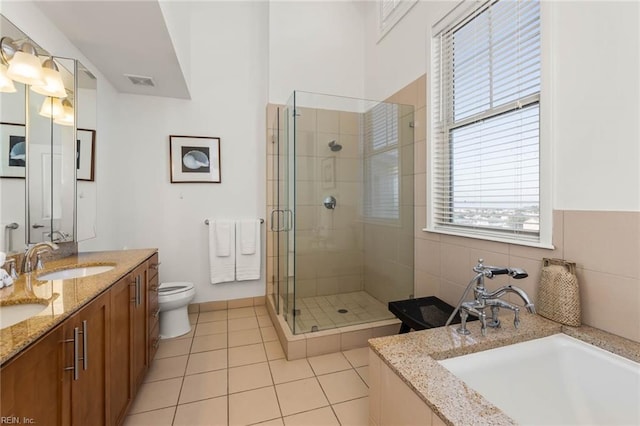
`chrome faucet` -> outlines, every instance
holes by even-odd
[[[59,248],[57,244],[47,241],[38,243],[28,246],[25,252],[23,260],[21,269],[22,273],[30,273],[34,269],[32,266],[32,258],[35,252],[37,259],[35,269],[43,269],[44,265],[41,259],[41,255],[49,251],[57,250]]]
[[[516,280],[528,277],[527,272],[519,268],[510,268],[487,266],[483,265],[483,259],[479,259],[477,264],[473,269],[477,274],[469,283],[456,307],[445,325],[449,326],[456,313],[460,310],[461,325],[456,331],[460,334],[467,335],[471,333],[465,326],[469,315],[477,316],[480,321],[482,335],[486,335],[487,327],[497,328],[501,326],[498,316],[498,312],[500,308],[508,309],[514,312],[514,325],[517,329],[520,324],[519,312],[520,307],[499,298],[508,293],[515,293],[523,300],[525,308],[531,313],[535,313],[535,307],[526,292],[520,288],[512,285],[503,286],[492,292],[488,292],[484,286],[484,278],[492,279],[495,275],[508,275]],[[475,284],[473,301],[463,302],[473,284]],[[488,319],[485,310],[488,306],[491,310],[491,315]]]
[[[55,241],[62,242],[66,242],[69,237],[69,234],[65,233],[62,232],[58,230],[55,230],[45,235],[47,238],[51,238],[55,243]],[[52,238],[57,235],[58,237],[56,238]]]
[[[15,280],[18,279],[18,275],[16,269],[16,259],[14,258],[8,258],[10,259],[6,259],[5,264],[7,267],[8,271],[7,271],[11,277],[11,278]]]

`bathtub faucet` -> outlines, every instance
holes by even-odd
[[[523,289],[511,285],[503,286],[492,292],[487,291],[484,285],[484,278],[492,279],[496,275],[508,275],[516,280],[528,277],[527,273],[524,269],[487,266],[483,265],[483,259],[479,259],[477,264],[473,269],[476,274],[469,283],[456,307],[445,325],[449,326],[456,313],[460,310],[461,326],[456,331],[460,334],[467,335],[471,332],[465,327],[469,315],[477,316],[480,321],[482,334],[486,335],[487,327],[497,328],[501,326],[498,316],[498,312],[500,308],[508,309],[514,312],[514,326],[518,329],[520,322],[519,315],[520,307],[499,298],[508,293],[513,293],[519,296],[522,300],[526,309],[531,313],[535,313],[535,308],[529,297]],[[463,302],[474,283],[474,300]],[[485,311],[489,306],[492,315],[488,318]]]

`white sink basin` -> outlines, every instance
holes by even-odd
[[[80,278],[100,274],[114,269],[114,266],[110,265],[97,265],[95,266],[78,266],[66,269],[45,273],[37,277],[37,279],[42,281],[61,280]]]
[[[32,317],[38,314],[48,307],[47,305],[38,303],[30,303],[26,304],[21,304],[0,306],[0,329],[8,327]]]

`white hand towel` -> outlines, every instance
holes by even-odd
[[[255,253],[256,249],[256,244],[259,238],[259,234],[255,231],[257,227],[259,230],[259,220],[243,220],[238,222],[239,227],[240,249],[240,253],[244,255],[250,255]]]
[[[242,254],[241,244],[242,244],[241,238],[236,238],[236,250],[237,254],[236,259],[236,281],[256,280],[260,278],[261,266],[261,226],[254,226],[255,251],[251,254]],[[238,230],[238,234],[240,234],[240,230]]]
[[[233,222],[229,221],[211,221],[209,226],[215,230],[216,249],[215,252],[216,256],[223,257],[229,256],[231,251],[231,246],[233,241],[231,237],[232,230],[233,226]]]
[[[6,260],[6,253],[0,251],[0,266],[3,266]]]
[[[218,255],[219,251],[217,244],[217,222],[210,219],[209,222],[209,249],[210,271],[210,280],[212,284],[234,281],[235,279],[235,244],[233,244],[235,237],[235,227],[229,225],[228,234],[229,247],[227,256],[222,256]]]

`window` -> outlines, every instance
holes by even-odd
[[[379,12],[379,23],[380,39],[395,26],[418,0],[378,0]]]
[[[369,219],[389,221],[399,221],[399,214],[400,196],[399,191],[400,187],[398,117],[398,105],[379,103],[364,114],[364,193],[363,216]]]
[[[512,242],[542,244],[540,228],[540,100],[541,72],[540,49],[540,5],[538,1],[493,0],[484,3],[438,32],[432,41],[432,64],[433,86],[430,202],[428,227],[431,231]]]

